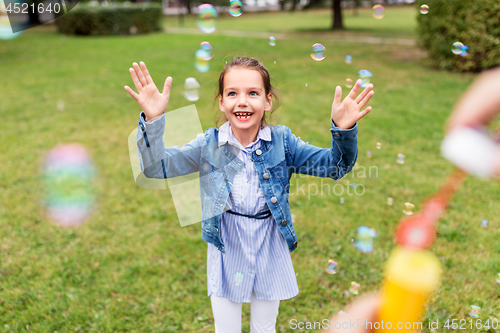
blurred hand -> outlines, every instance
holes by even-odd
[[[336,87],[334,99],[332,106],[331,118],[337,127],[344,129],[348,129],[355,125],[356,122],[370,112],[372,108],[371,106],[367,107],[365,110],[361,111],[369,101],[374,94],[374,91],[372,91],[373,85],[371,84],[367,86],[360,95],[356,97],[360,89],[361,80],[358,80],[350,92],[341,103],[342,95],[342,88],[339,86]]]
[[[134,62],[132,68],[128,69],[131,75],[135,86],[138,92],[138,94],[133,91],[130,87],[126,86],[124,88],[139,104],[146,117],[146,121],[161,115],[166,111],[169,102],[172,78],[167,76],[162,93],[159,92],[150,75],[144,62],[140,61],[140,69],[138,64]]]
[[[457,104],[448,120],[445,132],[449,132],[455,128],[459,127],[468,126],[486,125],[500,110],[500,94],[497,92],[500,85],[500,67],[483,72],[461,98]]]
[[[469,126],[470,127],[483,126],[488,124],[500,111],[500,94],[497,92],[500,85],[500,66],[495,69],[489,70],[482,73],[462,96],[454,109],[447,122],[446,131],[448,133],[456,128]],[[494,172],[497,177],[500,177],[500,146],[498,146],[497,152],[491,153],[496,155],[494,162]]]
[[[350,304],[346,309],[346,313],[339,314],[330,320],[330,326],[328,330],[323,331],[323,333],[368,333],[372,331],[366,328],[366,322],[368,321],[372,323],[376,322],[377,318],[377,313],[380,301],[379,294],[374,294],[358,299]],[[337,321],[338,325],[334,325]],[[343,328],[335,328],[335,326]]]

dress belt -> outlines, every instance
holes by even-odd
[[[232,210],[228,210],[225,212],[232,214],[245,217],[257,219],[265,219],[271,216],[272,214],[270,210],[260,212],[254,215],[248,215],[235,212],[231,211]]]

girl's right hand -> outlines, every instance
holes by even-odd
[[[140,69],[138,64],[134,62],[133,65],[134,68],[130,68],[129,70],[138,93],[135,93],[130,87],[126,86],[123,88],[138,102],[146,116],[146,121],[148,121],[163,114],[166,110],[169,102],[172,78],[167,76],[162,93],[159,92],[150,75],[144,62],[140,61]]]

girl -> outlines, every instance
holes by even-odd
[[[357,158],[357,121],[370,112],[371,106],[362,111],[374,93],[370,84],[358,97],[360,80],[343,101],[341,87],[337,86],[331,112],[332,147],[323,149],[309,144],[294,136],[288,127],[282,125],[266,126],[265,114],[272,111],[275,94],[268,71],[259,61],[249,58],[237,58],[226,65],[220,75],[218,93],[219,108],[227,121],[219,128],[211,128],[183,147],[164,148],[163,138],[165,120],[164,113],[169,102],[172,77],[167,77],[162,94],[158,91],[144,63],[135,64],[129,70],[138,93],[127,86],[123,87],[141,106],[137,143],[143,172],[147,178],[167,178],[199,172],[202,208],[202,238],[208,243],[207,260],[207,278],[208,294],[211,298],[216,333],[241,333],[241,304],[251,302],[251,333],[274,333],[280,300],[292,298],[298,294],[298,287],[290,255],[298,243],[292,222],[288,199],[289,179],[294,172],[337,180],[351,170]]]

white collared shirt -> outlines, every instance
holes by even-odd
[[[262,197],[262,201],[265,202],[263,194],[258,181],[258,174],[250,158],[252,152],[261,146],[261,140],[271,141],[271,132],[269,126],[259,129],[259,130],[256,140],[245,147],[237,140],[231,128],[230,122],[228,121],[221,126],[219,130],[219,146],[227,142],[232,145],[241,148],[237,157],[245,163],[245,167],[236,174],[233,182],[233,186],[227,204],[227,208],[231,209],[235,205],[240,206],[244,211],[237,211],[243,214],[252,215],[258,213],[261,209],[261,202],[258,200],[252,200],[256,205],[242,205],[242,203],[246,201],[248,196],[257,194]],[[251,194],[251,189],[254,189]]]

